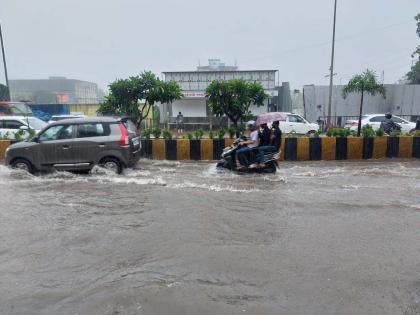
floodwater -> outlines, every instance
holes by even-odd
[[[238,175],[217,170],[210,163],[140,161],[137,168],[119,176],[100,171],[92,175],[78,175],[63,173],[34,176],[0,167],[0,314],[165,314],[176,315],[201,314],[420,314],[420,161],[389,160],[380,162],[310,162],[282,163],[276,175]]]

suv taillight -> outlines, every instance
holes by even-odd
[[[121,132],[121,135],[119,143],[120,143],[120,146],[128,146],[129,144],[129,134],[123,123],[121,123],[118,125]]]

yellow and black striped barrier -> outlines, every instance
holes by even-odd
[[[296,138],[283,138],[282,143],[280,160],[293,161],[330,160],[351,160],[370,159],[393,158],[420,158],[420,137],[400,136],[402,137],[372,137],[368,138],[358,137],[330,137],[310,138],[306,137]],[[233,139],[203,139],[199,140],[179,139],[174,140],[156,139],[142,140],[142,157],[160,160],[216,160],[220,159],[223,148],[233,143]]]
[[[0,160],[5,158],[5,152],[8,146],[9,147],[11,143],[11,141],[10,140],[0,140]]]

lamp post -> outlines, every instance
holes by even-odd
[[[4,69],[5,78],[6,82],[7,92],[7,100],[10,101],[10,90],[8,76],[7,70],[5,53],[3,39],[2,31],[1,26],[1,22],[0,25],[0,38],[2,53]]]
[[[335,40],[336,20],[336,16],[337,0],[334,0],[334,14],[333,27],[332,48],[331,56],[330,75],[329,93],[328,108],[328,125],[332,124],[331,123],[331,116],[332,96],[333,83],[334,67],[334,62],[335,44]]]

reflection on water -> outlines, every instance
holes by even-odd
[[[382,314],[385,310],[391,314],[402,314],[408,309],[417,309],[418,278],[420,209],[420,161],[385,161],[281,163],[277,174],[257,174],[241,175],[217,169],[214,164],[189,162],[141,161],[135,169],[127,169],[123,175],[116,175],[99,168],[86,175],[58,172],[34,176],[0,166],[0,314],[244,314],[324,314],[347,313]]]

